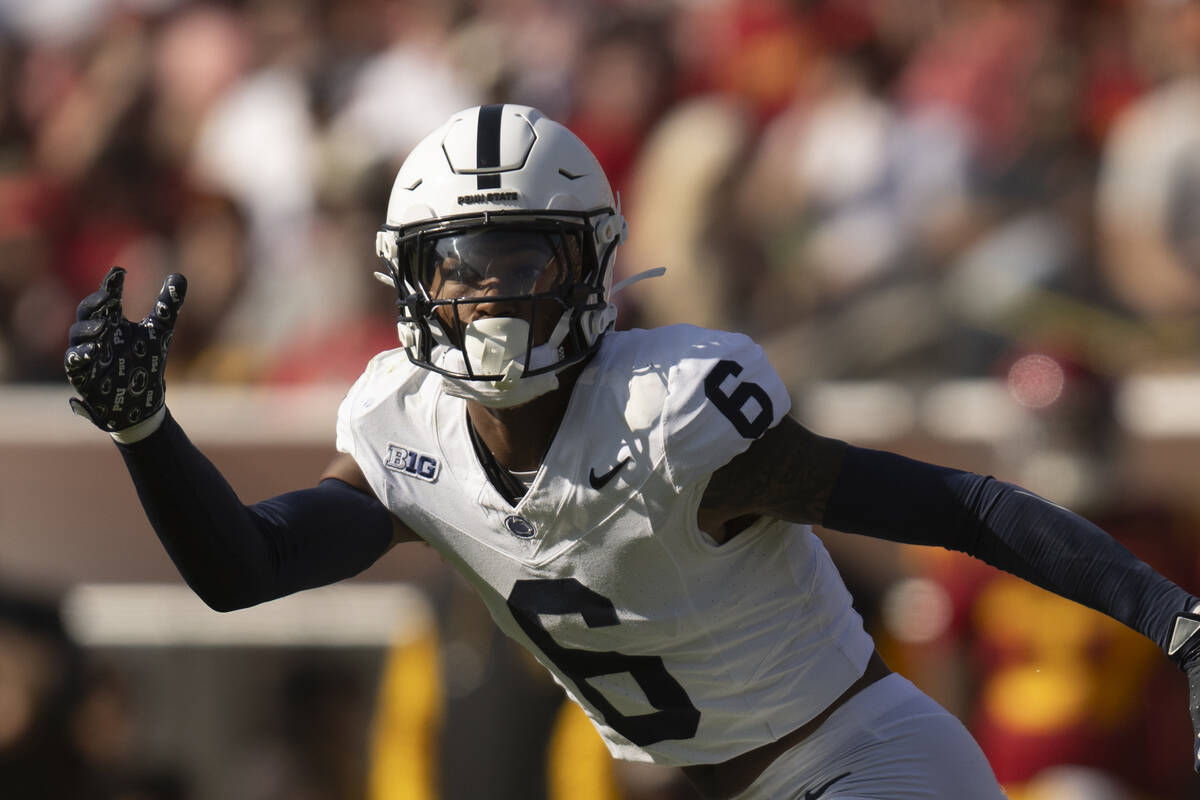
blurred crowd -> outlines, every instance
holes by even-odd
[[[393,172],[414,143],[453,111],[476,103],[510,101],[534,105],[573,128],[595,151],[621,195],[633,238],[620,254],[619,275],[666,265],[666,278],[640,284],[622,298],[623,326],[689,322],[746,331],[762,340],[789,382],[826,378],[987,375],[1012,351],[1049,347],[1112,377],[1137,369],[1191,367],[1200,348],[1194,311],[1200,304],[1200,125],[1200,7],[1189,0],[738,0],[627,2],[616,0],[49,0],[0,2],[0,379],[59,382],[63,344],[74,306],[113,263],[128,267],[129,313],[142,314],[165,272],[187,273],[192,286],[172,357],[172,380],[252,383],[343,382],[355,376],[368,355],[394,343],[392,296],[371,282],[373,230],[381,223]]]
[[[623,328],[685,322],[751,333],[793,389],[809,381],[885,377],[908,381],[1007,374],[1015,391],[1044,365],[1029,353],[1050,353],[1067,393],[998,459],[1010,476],[1086,473],[1070,503],[1184,585],[1200,587],[1200,539],[1190,510],[1127,492],[1112,434],[1112,382],[1137,371],[1195,371],[1200,344],[1200,0],[0,0],[0,382],[63,384],[61,359],[74,308],[113,263],[127,267],[127,314],[143,315],[167,272],[185,272],[191,284],[171,354],[171,383],[349,384],[372,354],[395,345],[393,292],[373,281],[373,244],[396,169],[415,142],[455,110],[483,102],[532,104],[575,130],[602,160],[631,225],[616,277],[666,265],[666,277],[638,283],[618,297]],[[831,546],[889,660],[969,722],[1015,800],[1194,797],[1182,680],[1146,641],[975,564],[940,552],[865,557]],[[97,667],[66,638],[51,606],[0,597],[0,797],[37,776],[64,782],[37,796],[161,798],[186,797],[181,779],[138,763],[129,732],[130,688],[119,672]],[[630,776],[604,798],[688,798],[680,784]],[[341,681],[301,672],[282,690],[295,700],[351,692]],[[445,730],[482,729],[479,698],[446,705],[469,722]],[[296,736],[297,763],[319,763],[318,744]],[[543,739],[556,703],[534,687]],[[311,795],[332,800],[362,796],[359,786]],[[361,741],[342,754],[361,767]],[[444,782],[476,774],[446,768]]]
[[[124,673],[101,660],[89,656],[69,637],[56,604],[42,597],[6,589],[0,592],[0,795],[19,800],[187,800],[185,777],[173,768],[150,762],[139,747],[135,693]]]

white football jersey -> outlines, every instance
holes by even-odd
[[[788,392],[758,346],[745,336],[681,325],[652,330],[609,333],[577,382],[563,420],[527,495],[513,508],[491,484],[472,445],[464,400],[445,394],[441,376],[410,364],[401,349],[376,356],[342,402],[338,418],[337,449],[354,457],[380,501],[470,579],[502,630],[528,648],[586,711],[616,757],[674,765],[720,762],[778,738],[815,717],[861,675],[874,647],[829,556],[809,528],[763,517],[721,547],[697,527],[697,509],[710,476],[789,412]]]

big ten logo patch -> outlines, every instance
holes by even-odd
[[[439,463],[434,457],[417,451],[406,446],[393,443],[388,444],[388,454],[385,464],[387,468],[424,481],[431,482],[436,481],[439,470]]]

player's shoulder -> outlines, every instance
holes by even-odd
[[[682,323],[648,329],[635,329],[610,333],[605,337],[601,351],[602,362],[622,368],[630,361],[665,368],[692,362],[710,362],[745,352],[761,351],[757,344],[745,334],[705,328],[689,324]]]
[[[604,385],[622,393],[626,392],[642,406],[665,400],[665,411],[702,403],[714,390],[707,383],[726,380],[717,373],[741,377],[742,381],[757,380],[782,385],[760,346],[744,334],[704,328],[687,323],[648,329],[636,329],[610,333],[604,339],[598,355],[582,382]]]
[[[681,324],[643,331],[630,331],[615,338],[613,355],[624,354],[620,360],[636,383],[644,375],[655,375],[654,387],[660,391],[656,422],[659,429],[669,477],[678,489],[696,482],[734,457],[790,411],[789,393],[760,346],[744,334]]]
[[[776,375],[761,347],[750,337],[741,333],[705,328],[689,324],[676,324],[652,329],[626,331],[611,335],[613,340],[604,360],[610,367],[620,371],[655,370],[662,374],[670,392],[686,394],[703,387],[704,382],[718,369],[734,375],[745,374],[743,379],[766,378]]]
[[[765,360],[756,344],[746,335],[707,329],[687,323],[647,329],[635,329],[611,332],[605,336],[597,355],[581,378],[581,383],[602,387],[618,397],[622,405],[628,403],[642,408],[642,418],[654,408],[661,409],[668,392],[688,392],[722,359],[739,358],[743,361]],[[758,356],[748,359],[746,354],[756,352]]]
[[[416,393],[431,373],[427,370],[413,364],[409,359],[404,348],[396,348],[376,354],[368,363],[349,391],[343,404],[343,410],[353,407],[360,410],[372,408],[387,399]]]
[[[422,389],[428,386],[432,373],[411,363],[403,347],[379,353],[370,360],[362,373],[349,390],[338,408],[336,426],[336,446],[339,451],[357,455],[363,441],[400,429],[406,429],[419,424],[419,420],[426,418],[434,401],[433,394]]]

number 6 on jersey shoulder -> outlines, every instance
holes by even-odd
[[[769,428],[774,417],[773,403],[766,390],[756,383],[749,381],[740,382],[727,395],[721,387],[728,377],[736,377],[744,371],[742,365],[732,360],[725,359],[718,362],[704,380],[705,395],[713,404],[733,425],[740,435],[748,439],[757,439]],[[752,419],[746,414],[746,405],[749,400],[754,400],[759,408]]]

